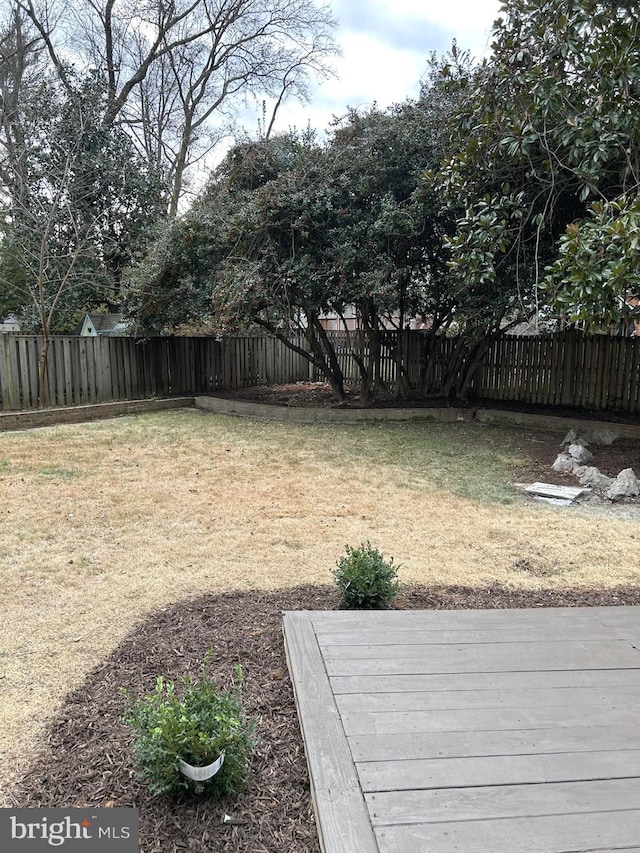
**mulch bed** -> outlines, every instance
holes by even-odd
[[[379,408],[419,408],[490,409],[587,420],[637,424],[639,419],[637,414],[620,411],[527,403],[515,401],[478,398],[463,400],[446,397],[413,395],[399,398],[392,392],[380,392],[372,406]],[[368,408],[361,403],[358,384],[345,384],[345,400],[339,404],[334,397],[328,383],[302,380],[294,383],[263,385],[216,391],[215,396],[230,399],[236,399],[285,407],[299,407]]]
[[[140,815],[140,853],[173,853],[177,851],[253,853],[318,853],[319,849],[313,816],[307,770],[282,638],[282,611],[301,609],[334,609],[339,605],[333,587],[303,587],[269,593],[254,591],[209,595],[157,612],[136,630],[72,693],[49,728],[40,754],[11,794],[15,807],[136,806]],[[124,687],[139,696],[152,692],[158,675],[177,680],[188,674],[196,676],[207,649],[214,650],[210,671],[224,688],[229,686],[234,664],[241,663],[245,676],[243,692],[248,713],[259,716],[260,745],[254,758],[249,788],[236,798],[219,801],[196,798],[180,801],[152,797],[137,776],[130,755],[130,732],[121,719],[126,707],[120,688]],[[434,588],[406,586],[395,605],[405,609],[447,609],[640,604],[640,587],[598,591],[578,589],[523,591],[496,586],[478,590],[460,587]]]

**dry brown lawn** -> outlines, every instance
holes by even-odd
[[[0,550],[2,569],[0,640],[0,782],[6,784],[27,765],[43,727],[70,690],[151,611],[201,593],[230,589],[272,589],[330,581],[333,566],[346,547],[368,540],[403,565],[399,574],[406,583],[484,585],[494,582],[523,588],[638,584],[637,519],[581,509],[559,510],[512,496],[508,486],[526,460],[508,432],[467,425],[303,426],[250,422],[184,410],[101,422],[0,434]],[[463,473],[455,451],[463,438],[468,456]]]

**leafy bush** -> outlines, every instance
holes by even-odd
[[[397,567],[393,563],[393,557],[387,563],[382,554],[367,541],[358,548],[346,547],[346,555],[339,560],[333,573],[335,581],[341,594],[342,602],[347,608],[378,609],[387,608],[398,593],[400,586],[397,576]]]
[[[135,699],[128,691],[124,691],[130,705],[125,721],[134,728],[133,755],[151,791],[158,795],[205,792],[215,796],[234,794],[246,787],[250,759],[257,742],[255,738],[256,719],[247,717],[243,707],[241,693],[242,669],[236,666],[234,686],[231,691],[220,690],[213,679],[206,675],[207,658],[198,681],[186,676],[183,680],[183,689],[179,695],[173,682],[165,682],[161,676],[157,679],[155,691],[142,699]],[[216,775],[204,782],[191,781],[179,771],[179,758],[194,766],[205,766],[215,761],[223,751],[225,756],[223,765]]]

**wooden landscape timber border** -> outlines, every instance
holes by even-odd
[[[501,424],[555,432],[566,432],[571,428],[586,432],[605,430],[616,432],[620,437],[640,440],[640,424],[633,424],[583,419],[578,417],[541,415],[503,410],[447,407],[381,408],[346,408],[281,406],[212,396],[194,396],[195,407],[215,413],[242,417],[301,423],[353,423],[377,421],[398,422],[426,421]]]
[[[494,423],[557,432],[565,432],[572,428],[586,432],[604,429],[615,431],[622,437],[640,440],[640,424],[626,424],[489,409],[462,409],[453,407],[337,409],[321,407],[315,408],[278,406],[209,396],[182,397],[116,402],[111,403],[40,409],[18,412],[0,412],[0,432],[79,422],[179,408],[194,407],[217,414],[298,423],[358,423],[375,421],[390,422],[413,422],[420,421]]]
[[[266,384],[279,384],[322,378],[304,357],[273,337],[222,338],[164,337],[140,341],[130,338],[108,337],[92,338],[61,336],[52,338],[46,374],[45,390],[47,407],[64,407],[140,399],[213,394],[217,391]],[[640,413],[640,338],[621,338],[598,335],[588,336],[571,331],[549,336],[501,337],[488,351],[471,385],[472,393],[478,398],[538,405],[582,408],[604,412]],[[38,361],[43,340],[37,336],[17,334],[0,334],[0,412],[37,409]],[[421,348],[425,332],[401,332],[405,369],[413,385],[419,384]],[[382,333],[381,377],[388,383],[395,382],[398,332]],[[438,337],[435,349],[435,370],[430,391],[436,395],[448,361],[453,356],[456,343],[454,338]],[[329,332],[347,381],[359,379],[345,332]],[[296,338],[297,345],[304,346],[304,341]]]
[[[77,423],[94,420],[172,409],[190,407],[194,405],[194,397],[179,397],[150,400],[124,401],[108,403],[32,410],[20,412],[0,412],[0,432],[12,430],[27,429],[69,423]]]

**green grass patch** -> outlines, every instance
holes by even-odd
[[[121,466],[127,464],[126,450],[143,447],[173,450],[176,458],[187,457],[195,450],[202,455],[202,444],[233,454],[250,455],[257,466],[262,463],[277,464],[285,472],[300,465],[323,468],[329,465],[338,474],[359,465],[378,466],[379,477],[397,488],[419,492],[442,491],[479,501],[506,504],[514,503],[512,485],[518,470],[526,461],[517,429],[463,423],[417,422],[410,423],[298,424],[251,420],[184,409],[118,418],[116,433],[110,420],[82,425],[82,430],[91,432],[94,450],[101,449],[104,460],[116,455]],[[52,465],[38,470],[42,475],[70,481],[82,473],[75,468]]]
[[[357,425],[337,430],[332,426],[325,445],[332,462],[337,456],[346,464],[353,464],[353,460],[377,460],[381,465],[393,469],[396,487],[414,490],[443,490],[456,495],[476,500],[508,504],[514,501],[512,486],[515,473],[526,461],[512,434],[507,430],[467,424],[424,422],[411,424],[395,423]]]
[[[76,478],[80,475],[80,471],[76,469],[68,468],[57,466],[48,466],[38,470],[38,474],[42,476],[63,480],[71,480]]]
[[[180,412],[159,412],[139,417],[134,421],[139,442],[150,440],[157,444],[176,444],[186,452],[192,442],[199,442],[204,438],[219,448],[229,441],[229,452],[245,451],[255,457],[255,462],[281,460],[283,468],[306,464],[329,465],[338,472],[360,463],[380,465],[380,477],[392,475],[392,482],[399,488],[421,491],[443,490],[459,496],[481,501],[509,504],[514,501],[512,484],[517,471],[526,461],[518,442],[518,431],[500,427],[438,422],[333,424],[295,424],[248,420],[234,417],[184,410]],[[131,434],[126,440],[136,441]]]

